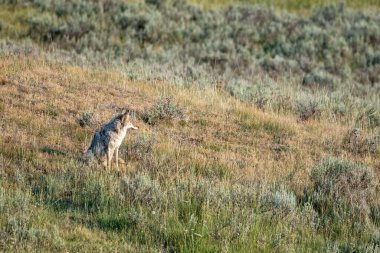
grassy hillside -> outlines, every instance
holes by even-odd
[[[318,85],[331,90],[339,86],[346,86],[350,83],[370,85],[374,86],[380,81],[378,76],[380,53],[380,22],[376,12],[353,9],[341,3],[316,7],[304,17],[269,9],[262,5],[233,6],[206,10],[183,1],[172,1],[148,0],[144,2],[134,3],[113,0],[99,3],[90,0],[74,1],[36,1],[30,0],[9,4],[1,3],[0,19],[1,35],[15,39],[31,39],[42,46],[63,49],[86,55],[91,59],[101,54],[105,65],[108,61],[117,60],[126,63],[141,61],[150,65],[156,64],[171,69],[176,69],[179,75],[187,82],[207,83],[210,78],[223,82],[233,92],[238,93],[236,89],[244,89],[246,94],[250,92],[243,84],[263,72],[275,79],[284,76],[306,86]]]
[[[68,64],[55,63],[35,55],[21,56],[7,54],[1,56],[1,171],[1,249],[14,251],[38,249],[53,251],[157,251],[289,251],[324,251],[377,249],[378,242],[378,194],[376,190],[380,163],[378,151],[361,151],[344,146],[345,138],[351,126],[320,120],[300,121],[297,116],[264,112],[221,91],[207,88],[183,88],[163,81],[135,82],[120,72],[91,69]],[[135,123],[140,130],[130,133],[122,148],[122,156],[127,162],[120,172],[84,165],[79,158],[89,143],[93,130],[114,115],[118,108],[127,105],[136,111]],[[339,201],[329,199],[331,188],[321,188],[311,172],[317,173],[321,167],[337,170],[338,176],[331,187],[338,187]],[[171,117],[160,119],[157,111],[167,112]],[[165,106],[166,97],[171,97],[170,106]],[[344,189],[344,184],[352,184],[352,188]]]
[[[366,252],[379,252],[380,242],[380,197],[379,193],[380,161],[380,24],[375,1],[346,1],[345,5],[337,4],[322,6],[305,1],[306,9],[297,5],[299,1],[260,1],[261,6],[225,6],[229,1],[193,1],[206,9],[180,1],[41,1],[0,1],[0,252],[11,252]],[[140,129],[129,133],[120,150],[124,164],[117,170],[106,171],[102,166],[84,164],[81,158],[96,130],[126,106],[132,110],[133,123]],[[282,11],[267,7],[271,2]]]

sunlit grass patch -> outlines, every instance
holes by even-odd
[[[283,135],[290,136],[294,135],[294,131],[291,126],[287,126],[283,123],[278,122],[273,120],[266,120],[268,119],[263,120],[253,116],[248,116],[244,113],[237,122],[237,123],[241,128],[244,131],[246,131],[254,133],[264,133],[277,136],[279,135]]]

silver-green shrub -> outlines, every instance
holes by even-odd
[[[375,184],[372,170],[364,165],[359,163],[341,159],[327,158],[312,169],[310,178],[313,186],[313,192],[311,198],[314,205],[322,215],[344,218],[354,217],[363,220],[367,220],[370,212],[370,207],[375,195]]]

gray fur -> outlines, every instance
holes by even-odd
[[[116,167],[118,167],[118,154],[119,148],[121,144],[127,133],[128,129],[138,129],[129,121],[129,114],[123,113],[113,118],[98,131],[94,134],[90,145],[86,152],[85,157],[86,161],[93,160],[103,160],[106,167],[110,168],[113,155],[115,153],[116,163]]]

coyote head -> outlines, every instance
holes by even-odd
[[[126,127],[126,129],[135,129],[133,130],[139,129],[133,125],[130,120],[130,116],[129,113],[124,113],[122,114],[120,119],[123,126],[124,127]]]

